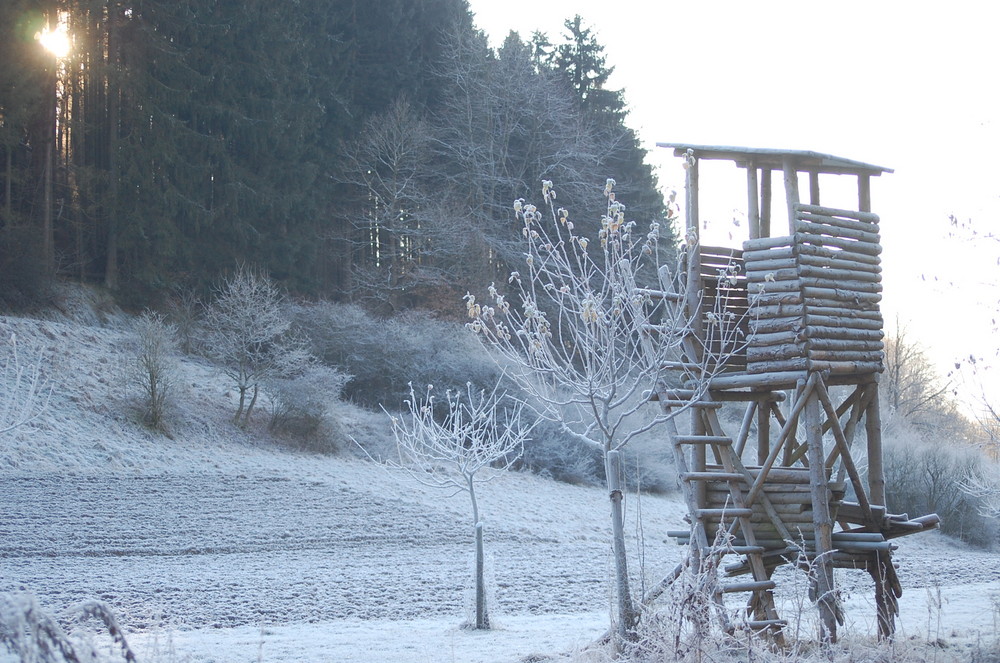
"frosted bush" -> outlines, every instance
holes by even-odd
[[[300,376],[292,378],[277,378],[268,382],[267,388],[271,401],[271,416],[268,428],[274,432],[290,436],[301,446],[310,450],[322,452],[335,452],[341,439],[339,427],[332,413],[332,407],[340,398],[344,387],[351,378],[349,374],[323,365],[315,364],[305,369]]]
[[[144,423],[151,428],[158,430],[164,430],[167,410],[173,395],[176,373],[176,363],[174,355],[176,349],[175,330],[157,313],[146,310],[136,319],[134,325],[137,345],[135,354],[129,365],[129,380],[141,393]]]
[[[382,404],[400,403],[408,397],[408,382],[434,384],[439,390],[462,389],[468,381],[479,388],[493,388],[502,372],[489,357],[485,356],[477,339],[459,323],[437,320],[425,314],[409,313],[388,320],[371,315],[358,305],[324,303],[297,306],[293,309],[296,328],[308,339],[311,352],[325,364],[349,373],[352,377],[344,389],[344,397],[373,409]]]

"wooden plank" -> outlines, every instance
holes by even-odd
[[[809,171],[810,195],[810,205],[820,205],[820,196],[819,173],[815,171]]]
[[[800,244],[810,244],[815,246],[828,247],[836,247],[846,251],[872,256],[876,256],[882,253],[882,246],[878,243],[866,242],[858,241],[840,237],[833,237],[820,234],[801,232],[795,233],[796,242]]]
[[[878,274],[882,272],[881,265],[877,262],[861,262],[837,257],[813,255],[804,253],[798,256],[798,261],[800,265],[813,267],[820,267],[846,270],[874,274]],[[812,248],[823,248],[821,247],[809,247]],[[753,263],[747,262],[748,266]]]
[[[813,371],[828,371],[835,374],[861,374],[879,372],[883,370],[882,362],[845,361],[825,361],[809,360],[809,368]]]
[[[863,212],[871,213],[871,204],[870,175],[858,173],[858,185],[859,209]]]
[[[761,232],[759,202],[759,192],[756,163],[751,157],[747,165],[747,182],[749,236],[751,240],[761,238]]]
[[[703,245],[701,248],[702,259],[720,257],[728,259],[741,258],[743,253],[742,249],[737,249],[729,247]]]
[[[766,319],[780,317],[786,317],[803,316],[806,311],[806,305],[777,305],[775,306],[757,306],[754,311],[757,315],[759,319]]]
[[[751,295],[748,300],[749,305],[755,308],[794,304],[801,305],[805,303],[805,299],[799,291],[792,291],[790,292],[779,292],[771,293],[767,292]]]
[[[801,256],[819,257],[864,264],[877,265],[880,263],[880,259],[877,255],[871,255],[863,253],[853,252],[848,249],[832,248],[805,243],[800,243],[796,245],[796,253]]]
[[[765,580],[763,581],[758,581],[738,583],[731,583],[720,585],[720,591],[724,593],[751,592],[763,591],[775,589],[776,585],[775,581],[771,580]]]
[[[805,357],[797,357],[797,358],[769,361],[754,361],[748,360],[747,373],[754,375],[762,375],[770,373],[779,373],[786,372],[805,371],[809,370],[810,365],[809,360]]]
[[[779,292],[796,292],[800,290],[801,286],[798,280],[782,281],[768,281],[764,279],[754,279],[756,280],[747,282],[747,290],[748,294],[758,294],[766,292],[770,293]]]
[[[810,213],[802,211],[797,215],[801,221],[823,225],[828,225],[840,229],[860,232],[873,233],[879,233],[879,225],[874,223],[849,219],[818,213]]]
[[[710,444],[715,445],[719,444],[724,445],[728,445],[732,444],[732,440],[727,436],[693,435],[679,435],[674,437],[676,444],[689,444],[706,445]]]
[[[754,271],[747,274],[747,278],[749,282],[781,281],[799,279],[799,274],[797,268],[793,266],[792,267],[764,272],[765,271]]]
[[[817,361],[840,362],[869,362],[874,363],[882,361],[884,357],[882,351],[865,351],[845,350],[841,349],[835,350],[819,350],[809,349],[807,352],[807,359],[813,362]]]
[[[837,316],[818,315],[811,312],[808,308],[803,321],[808,326],[812,326],[824,328],[846,328],[858,330],[876,330],[881,331],[883,327],[883,322],[880,315],[878,319],[867,319],[851,315]],[[750,328],[754,329],[754,322],[750,321]]]
[[[775,257],[766,259],[746,261],[745,265],[747,273],[756,272],[772,271],[780,269],[797,268],[797,262],[795,257]]]
[[[762,239],[771,236],[771,217],[772,195],[772,171],[769,169],[762,169],[760,179],[761,190],[760,221],[760,236]]]
[[[822,206],[799,204],[796,209],[803,212],[810,213],[819,214],[827,216],[841,217],[863,221],[870,223],[879,223],[879,216],[868,211],[858,211]]]
[[[767,403],[763,399],[760,401],[755,400],[748,402],[736,439],[736,443],[734,452],[737,457],[741,457],[748,440],[751,426],[753,422],[754,415],[758,407],[759,402]]]
[[[882,295],[875,293],[869,293],[837,288],[803,287],[803,293],[806,297],[819,299],[848,302],[866,302],[875,303],[881,301]]]
[[[783,331],[801,331],[804,327],[804,319],[800,316],[790,317],[755,319],[748,320],[748,330],[753,334],[758,334]]]
[[[830,326],[808,325],[805,330],[805,335],[812,339],[839,339],[873,341],[881,341],[884,337],[884,332],[880,329],[857,329],[844,326],[840,327]]]
[[[886,345],[881,341],[866,341],[858,339],[828,338],[816,338],[810,337],[805,347],[810,350],[843,350],[849,352],[864,352],[881,351]]]
[[[794,248],[790,245],[763,250],[748,251],[744,248],[744,263],[751,263],[755,261],[794,257],[795,253]]]
[[[759,389],[782,388],[789,384],[794,385],[796,381],[807,377],[803,371],[790,371],[788,372],[773,372],[762,375],[742,375],[713,377],[710,382],[710,388],[715,389],[737,389],[742,388]]]
[[[774,345],[795,344],[804,350],[806,337],[796,330],[788,330],[768,333],[757,333],[753,335],[749,342],[749,347],[760,348]]]
[[[730,473],[722,472],[706,471],[704,472],[688,472],[679,476],[680,480],[685,481],[731,481],[747,482],[747,477],[740,473]],[[729,494],[728,487],[725,494]]]
[[[813,564],[813,577],[816,599],[820,607],[821,623],[821,639],[836,642],[837,615],[838,609],[831,562],[827,556],[833,551],[832,530],[833,524],[829,506],[830,496],[826,483],[823,444],[820,416],[820,400],[817,393],[823,380],[817,380],[812,391],[806,398],[807,402],[804,413],[808,460],[810,468],[810,484],[813,490],[812,500],[813,506],[814,547],[817,553],[817,557]]]
[[[877,282],[881,280],[879,271],[864,268],[846,269],[835,268],[828,266],[821,266],[805,264],[800,264],[798,267],[800,274],[804,277],[815,277],[820,279],[846,281]]]
[[[803,357],[805,353],[804,345],[798,344],[787,343],[778,345],[758,348],[752,346],[747,348],[747,359],[748,363],[753,363],[771,361]]]
[[[792,230],[795,233],[799,233],[850,239],[865,243],[876,244],[880,244],[880,235],[875,232],[860,231],[818,223],[814,223],[806,221],[796,221]]]
[[[809,277],[802,277],[799,281],[803,288],[820,288],[835,289],[839,291],[876,294],[883,292],[883,285],[879,282],[865,282]]]
[[[867,309],[858,308],[857,306],[844,306],[842,302],[837,302],[837,306],[828,306],[821,304],[822,300],[813,300],[808,303],[803,312],[807,316],[823,316],[838,317],[847,319],[854,318],[880,322],[882,324],[883,320],[881,313],[877,308]]]
[[[795,232],[796,214],[795,207],[800,201],[799,195],[798,174],[794,158],[790,155],[784,155],[782,159],[782,167],[784,178],[784,184],[786,195],[786,202],[789,224],[789,233]]]
[[[787,236],[769,237],[765,237],[755,240],[748,240],[743,243],[744,255],[749,251],[757,251],[766,250],[774,248],[791,246],[793,242],[793,236]]]

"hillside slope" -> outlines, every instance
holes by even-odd
[[[0,439],[0,593],[30,593],[55,613],[92,597],[109,603],[148,660],[245,661],[262,651],[264,661],[333,660],[364,661],[501,661],[590,642],[605,626],[610,608],[608,506],[602,489],[557,483],[522,473],[508,473],[485,485],[482,494],[498,631],[481,635],[458,629],[466,614],[472,535],[465,497],[432,491],[346,451],[326,457],[288,449],[267,435],[263,410],[248,432],[232,426],[233,395],[220,371],[204,362],[181,356],[176,408],[170,414],[169,435],[154,433],[141,426],[134,394],[127,388],[124,369],[133,341],[127,317],[83,299],[44,319],[0,317],[0,341],[15,338],[22,363],[40,362],[53,391],[48,409],[33,423]],[[934,535],[904,542],[898,557],[905,586],[903,632],[930,637],[962,636],[959,643],[991,629],[990,595],[1000,588],[998,555],[969,549]],[[637,588],[659,580],[684,552],[666,538],[666,530],[683,527],[683,506],[675,496],[628,497],[629,542]],[[874,612],[864,574],[849,574],[844,577],[850,629],[870,634]],[[387,434],[382,417],[342,404],[336,413],[348,431],[373,443]],[[938,587],[944,607],[934,607]]]

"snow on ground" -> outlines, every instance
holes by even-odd
[[[463,630],[471,573],[471,529],[464,495],[450,497],[343,452],[337,456],[317,456],[280,448],[261,430],[242,432],[230,426],[231,396],[224,379],[208,365],[186,358],[169,437],[143,430],[123,372],[131,337],[120,316],[81,320],[79,315],[42,320],[0,318],[0,343],[16,333],[22,360],[39,358],[54,387],[49,410],[30,427],[0,438],[0,592],[29,592],[56,614],[85,599],[101,599],[115,611],[143,661],[400,661],[513,661],[580,648],[605,630],[610,609],[608,503],[601,489],[560,484],[523,474],[509,473],[484,486],[480,500],[485,515],[497,630],[485,633]],[[902,541],[897,557],[905,590],[901,623],[906,634],[927,639],[993,637],[1000,586],[998,555],[961,546],[935,534]],[[637,586],[657,581],[684,553],[666,538],[666,530],[682,527],[683,505],[675,495],[628,498],[630,543]],[[872,633],[871,583],[862,574],[842,575],[848,596],[849,629]],[[369,437],[380,435],[378,418],[344,405],[338,414],[351,430]],[[791,614],[803,595],[792,593],[785,614]]]

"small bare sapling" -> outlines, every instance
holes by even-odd
[[[391,416],[392,428],[398,451],[398,459],[389,461],[387,465],[407,472],[411,478],[424,485],[469,494],[475,539],[475,629],[489,629],[490,624],[485,585],[483,527],[476,490],[477,483],[497,476],[497,472],[509,469],[521,454],[523,443],[532,426],[524,421],[522,403],[503,394],[475,390],[470,382],[464,392],[447,390],[442,401],[436,398],[432,386],[428,386],[423,395],[419,397],[411,385],[405,411],[399,416]]]
[[[140,390],[143,406],[143,419],[145,424],[155,430],[164,430],[166,414],[172,395],[176,370],[175,358],[176,346],[175,328],[166,322],[160,314],[147,310],[141,314],[134,324],[138,343],[135,355],[130,366],[130,381]]]

